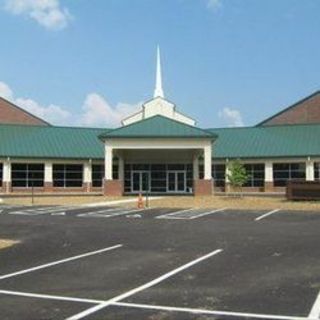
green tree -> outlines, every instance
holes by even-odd
[[[228,165],[228,172],[227,177],[233,189],[238,190],[241,192],[242,190],[243,185],[249,180],[249,175],[248,175],[244,166],[239,159],[231,161],[230,161]]]

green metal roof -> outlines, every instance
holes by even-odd
[[[173,120],[163,116],[158,115],[130,124],[126,126],[115,129],[104,133],[100,135],[100,139],[119,138],[214,138],[217,136],[209,131],[202,129]]]
[[[105,129],[96,129],[82,128],[66,127],[14,125],[0,125],[0,157],[45,158],[61,158],[84,159],[104,159],[104,152],[103,143],[98,139],[98,135],[107,130]]]
[[[236,158],[260,158],[320,156],[320,124],[304,125],[282,125],[262,127],[230,128],[204,130],[178,123],[169,119],[158,119],[154,117],[140,122],[147,131],[140,131],[143,127],[134,125],[108,131],[116,136],[122,129],[126,129],[124,136],[128,135],[127,129],[133,128],[131,137],[143,137],[147,134],[151,137],[158,137],[160,132],[162,137],[193,137],[203,135],[202,137],[212,137],[211,133],[219,136],[213,143],[213,159]],[[99,140],[98,136],[107,134],[107,129],[98,129],[66,127],[55,127],[16,125],[2,125],[0,127],[0,157],[34,158],[89,159],[104,159],[104,153],[103,142]]]
[[[213,158],[260,158],[283,157],[297,157],[320,156],[320,125],[316,124],[312,125],[281,125],[261,127],[230,128],[216,129],[208,129],[219,136],[214,144],[213,153]]]

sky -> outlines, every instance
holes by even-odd
[[[121,119],[138,110],[144,102],[152,98],[155,80],[156,58],[156,46],[160,44],[162,63],[163,85],[166,98],[176,104],[178,110],[197,120],[198,126],[205,128],[254,125],[275,113],[320,89],[320,33],[320,0],[0,0],[0,95],[55,125],[99,127],[117,127]]]

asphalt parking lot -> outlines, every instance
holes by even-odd
[[[64,207],[42,206],[38,207],[0,206],[0,238],[17,239],[20,243],[10,248],[0,251],[0,319],[21,320],[76,319],[101,320],[140,319],[160,320],[261,319],[302,320],[319,319],[320,311],[320,213],[276,210],[268,211],[259,210],[201,209],[194,208],[184,209],[152,208],[145,210],[103,207]]]

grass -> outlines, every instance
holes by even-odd
[[[320,210],[320,201],[289,201],[282,197],[263,197],[245,196],[241,197],[229,196],[200,196],[196,197],[190,196],[165,196],[157,200],[152,200],[151,205],[153,207],[159,207],[188,208],[192,207],[203,208],[225,208],[225,207],[237,209],[268,209],[303,210]],[[127,197],[117,197],[93,196],[64,196],[54,195],[52,196],[46,196],[36,197],[34,203],[36,205],[77,205],[87,203],[96,203],[123,199],[124,200],[132,198],[137,199],[137,196]],[[31,205],[31,197],[21,197],[4,198],[4,204],[17,205]],[[121,204],[126,207],[136,207],[138,203],[134,202]]]
[[[192,207],[203,208],[223,208],[227,207],[231,209],[272,209],[299,210],[320,210],[320,201],[289,201],[282,197],[254,197],[246,196],[242,197],[222,196],[210,196],[188,197],[179,196],[177,197],[166,197],[160,200],[156,200],[152,201],[152,206],[171,207],[188,208]]]

